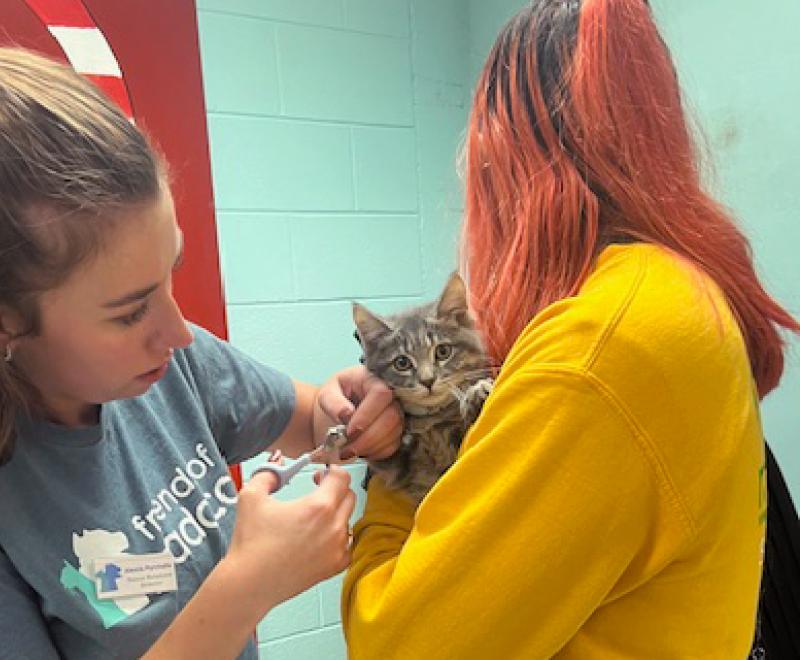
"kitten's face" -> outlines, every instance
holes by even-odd
[[[354,316],[362,345],[367,368],[392,387],[400,403],[410,412],[419,414],[445,406],[457,398],[453,392],[464,392],[467,386],[485,374],[486,361],[480,341],[468,316],[465,289],[460,277],[453,275],[439,301],[385,318],[378,317],[359,304],[354,305]]]

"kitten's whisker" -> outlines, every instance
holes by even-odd
[[[491,371],[489,368],[481,367],[469,368],[471,369],[461,370],[457,371],[445,377],[446,378],[463,375],[487,375],[491,373]]]
[[[453,396],[460,404],[464,402],[466,398],[466,393],[456,386],[449,383],[445,383],[445,384],[453,395]]]
[[[476,382],[482,379],[491,377],[491,373],[486,370],[471,370],[473,371],[461,372],[446,376],[440,379],[440,383],[448,384],[454,382],[460,383],[471,382]]]

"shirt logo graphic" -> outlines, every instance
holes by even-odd
[[[118,565],[111,563],[107,563],[104,569],[96,573],[96,577],[100,578],[102,582],[102,592],[116,591],[118,590],[117,581],[121,575],[121,569]]]

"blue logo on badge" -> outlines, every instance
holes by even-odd
[[[102,582],[102,592],[118,591],[117,581],[121,576],[121,568],[117,565],[109,562],[102,571],[96,573],[96,577],[100,578]]]

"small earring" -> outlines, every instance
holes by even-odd
[[[5,346],[7,347],[6,348],[4,358],[4,362],[9,363],[12,361],[12,356],[13,358],[11,345],[10,343]]]

